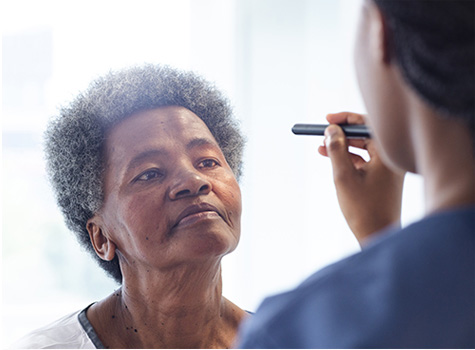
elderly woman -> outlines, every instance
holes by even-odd
[[[239,324],[247,313],[222,296],[221,258],[236,249],[240,236],[241,196],[237,180],[240,176],[243,140],[226,99],[211,85],[192,73],[178,71],[165,66],[146,65],[111,73],[95,81],[51,122],[46,132],[47,169],[59,204],[68,226],[105,271],[120,284],[120,288],[108,297],[27,336],[17,343],[17,347],[99,348],[226,348],[232,345]]]

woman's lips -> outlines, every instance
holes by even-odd
[[[207,203],[202,203],[200,204],[192,205],[184,209],[177,218],[176,222],[175,227],[180,226],[190,225],[202,220],[208,220],[213,219],[222,218],[217,208]]]
[[[217,212],[213,211],[202,211],[204,212],[199,212],[186,216],[180,220],[177,224],[177,226],[184,226],[191,225],[199,221],[203,220],[207,220],[220,218],[220,216]]]

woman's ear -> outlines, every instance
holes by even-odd
[[[94,215],[95,216],[87,221],[87,230],[89,234],[90,239],[96,253],[102,260],[111,261],[115,256],[116,245],[115,244],[108,235],[100,216]]]

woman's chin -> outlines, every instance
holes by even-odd
[[[170,241],[176,250],[181,250],[183,253],[178,255],[188,254],[190,257],[223,256],[235,250],[239,240],[239,231],[231,228],[221,220],[217,220],[213,222],[198,222],[193,225],[188,225],[181,227],[177,227],[170,238]]]
[[[225,234],[221,232],[217,233],[213,232],[199,232],[183,244],[183,252],[187,252],[190,257],[199,257],[206,258],[221,257],[235,250],[237,246],[237,239],[229,233]]]

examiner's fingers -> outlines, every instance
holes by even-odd
[[[367,163],[365,159],[357,154],[349,153],[349,156],[353,164],[356,169],[360,169],[365,166],[366,162]],[[322,156],[329,157],[328,153],[325,146],[324,145],[318,147],[318,151]]]
[[[348,112],[340,112],[338,113],[331,113],[326,116],[327,121],[331,124],[363,124],[365,123],[364,116],[360,114],[356,113]]]
[[[367,163],[367,161],[362,157],[356,154],[350,153],[350,157],[354,166],[356,169],[360,169],[364,167]]]
[[[368,148],[369,144],[368,142],[364,140],[354,139],[347,139],[347,146],[349,146],[365,150]],[[327,152],[325,144],[318,146],[318,151],[321,155],[326,156],[328,156],[328,152]],[[374,146],[372,146],[372,149],[374,149]]]
[[[325,149],[328,156],[330,157],[332,165],[335,183],[346,178],[356,171],[353,165],[350,153],[348,151],[345,134],[339,126],[332,124],[325,129]]]
[[[318,149],[319,154],[320,154],[324,156],[328,157],[328,152],[327,154],[326,147],[323,145],[319,146]]]
[[[368,144],[368,140],[362,139],[348,139],[348,145],[354,147],[362,149],[367,149]]]

